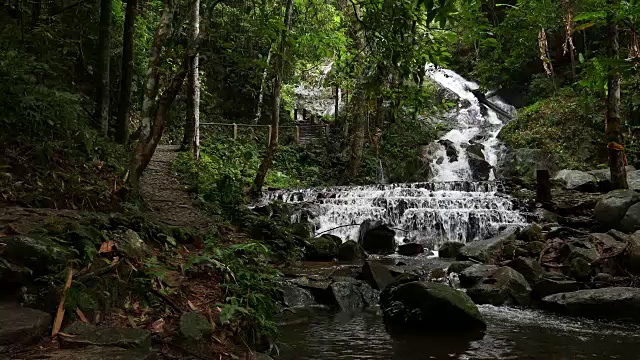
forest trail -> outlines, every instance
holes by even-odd
[[[141,191],[148,208],[146,214],[154,220],[171,226],[186,227],[203,231],[209,229],[213,224],[213,220],[204,216],[198,208],[194,205],[192,197],[178,179],[176,174],[171,168],[171,164],[177,157],[178,146],[166,145],[159,145],[141,179]]]

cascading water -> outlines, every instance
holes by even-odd
[[[478,91],[479,85],[466,80],[452,71],[427,65],[428,75],[459,105],[446,116],[445,122],[452,129],[436,142],[430,145],[430,163],[432,171],[432,182],[405,184],[383,184],[367,186],[319,188],[296,190],[282,190],[270,192],[263,199],[263,203],[277,200],[292,203],[302,203],[301,216],[314,222],[316,234],[328,232],[346,239],[358,239],[359,225],[367,220],[379,220],[397,229],[398,237],[418,241],[435,248],[445,241],[456,241],[465,242],[487,238],[499,232],[502,228],[523,225],[526,221],[514,207],[510,197],[505,194],[500,183],[495,181],[492,171],[497,162],[500,146],[497,135],[514,111],[513,107],[494,98],[489,101]],[[384,179],[380,165],[380,180]]]

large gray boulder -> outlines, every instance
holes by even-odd
[[[489,180],[489,178],[492,167],[489,162],[485,160],[484,155],[482,157],[472,153],[467,153],[468,162],[470,167],[473,180],[478,181],[485,181]]]
[[[482,262],[489,262],[497,257],[506,244],[515,240],[515,231],[509,231],[490,239],[470,242],[459,250],[460,260],[470,259]]]
[[[522,274],[509,267],[501,267],[467,290],[467,293],[474,302],[480,304],[489,304],[496,305],[509,304],[528,305],[531,300],[531,288],[529,284]]]
[[[552,179],[555,183],[568,190],[587,191],[592,192],[597,190],[597,182],[596,178],[592,175],[578,170],[571,170],[565,169],[559,171]]]
[[[5,345],[14,345],[27,344],[37,341],[41,336],[45,334],[50,324],[52,319],[50,315],[42,311],[29,308],[22,307],[17,304],[9,303],[0,303],[0,348]]]
[[[620,224],[619,229],[627,233],[631,233],[640,230],[640,203],[636,203],[630,206],[622,219]]]
[[[186,339],[194,341],[199,341],[208,338],[211,334],[213,330],[212,325],[209,321],[206,316],[198,312],[189,312],[183,314],[180,318],[180,332]]]
[[[46,238],[38,238],[19,235],[0,238],[0,248],[2,248],[2,257],[17,266],[23,266],[31,270],[34,275],[38,275],[58,271],[66,266],[67,261],[72,258],[71,252],[67,249]]]
[[[591,318],[600,318],[610,320],[628,320],[640,322],[640,288],[616,287],[606,288],[583,290],[567,293],[561,293],[548,296],[542,299],[542,303],[545,308],[552,311],[573,316],[577,316]]]
[[[524,277],[530,285],[534,285],[544,274],[544,270],[540,264],[534,259],[526,257],[517,257],[517,258],[509,262],[508,266],[523,275]]]
[[[459,279],[462,287],[468,288],[473,286],[478,283],[483,279],[494,274],[497,270],[499,266],[491,265],[476,264],[468,267],[462,271],[459,275]]]
[[[395,237],[395,231],[384,225],[378,225],[366,231],[362,240],[362,247],[367,253],[374,254],[381,254],[386,255],[394,253],[396,248]]]
[[[466,245],[465,244],[461,242],[457,242],[451,241],[450,242],[446,242],[441,245],[438,250],[438,256],[442,258],[457,258],[459,254],[459,250],[463,247]]]
[[[382,290],[389,284],[393,282],[394,278],[390,271],[386,266],[376,262],[370,261],[366,261],[362,268],[362,276],[365,281],[373,288],[377,290]]]
[[[629,208],[640,201],[640,194],[632,190],[613,190],[602,197],[596,205],[594,212],[595,218],[600,225],[608,229],[619,227],[622,220]]]
[[[348,240],[340,245],[338,248],[338,260],[342,261],[353,262],[361,261],[365,259],[366,255],[364,251],[360,245],[356,241],[352,240]]]
[[[371,288],[367,283],[350,278],[341,278],[331,284],[330,287],[335,303],[340,311],[347,312],[354,312],[377,304],[379,296],[379,292]]]
[[[579,289],[579,284],[574,280],[568,277],[558,273],[545,273],[533,286],[533,296],[538,299],[551,295],[560,293],[578,291]]]
[[[279,285],[279,289],[281,293],[282,297],[282,301],[286,307],[305,307],[312,306],[317,304],[312,293],[308,290],[298,286],[288,281],[284,281]]]
[[[486,325],[477,307],[467,295],[444,284],[418,281],[413,281],[390,287],[381,297],[380,305],[383,312],[385,321],[391,330],[415,330],[425,332],[433,332],[452,331],[461,332],[471,330],[485,329]]]
[[[599,169],[595,170],[587,171],[588,174],[593,175],[596,179],[597,187],[599,192],[605,192],[610,191],[612,187],[610,169],[606,168],[604,169]],[[628,181],[633,177],[636,172],[634,167],[629,165],[630,166],[626,166],[627,175]],[[630,189],[635,189],[630,185]]]
[[[338,254],[338,244],[333,239],[326,237],[320,237],[309,240],[309,241],[305,249],[306,251],[306,259],[313,261],[330,261],[334,259]]]
[[[151,344],[151,332],[147,330],[134,328],[120,328],[102,327],[78,321],[66,327],[63,331],[65,334],[74,335],[61,337],[61,345],[66,348],[75,348],[89,346],[112,346],[128,348],[148,348]]]

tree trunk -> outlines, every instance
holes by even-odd
[[[132,85],[132,81],[134,69],[133,54],[134,56],[134,39],[135,25],[137,14],[137,0],[128,0],[126,10],[124,26],[123,41],[122,71],[119,106],[115,132],[115,140],[120,144],[126,144],[129,139],[129,122],[131,101]]]
[[[340,99],[341,95],[340,88],[337,84],[335,90],[335,94],[334,113],[334,124],[338,125],[339,115]]]
[[[111,18],[112,20],[112,0],[101,0],[99,31],[99,40],[97,73],[96,104],[95,117],[98,121],[100,125],[101,131],[104,136],[108,136],[110,109],[110,90],[109,86],[110,82],[109,78],[110,64]]]
[[[607,100],[606,133],[608,143],[609,159],[609,164],[613,189],[628,189],[627,176],[625,166],[625,159],[621,127],[620,112],[620,74],[611,66],[609,66],[608,77],[608,93]],[[608,55],[610,59],[617,59],[619,50],[617,23],[615,23],[615,10],[611,9],[607,15],[607,45]],[[613,8],[617,4],[617,0],[607,0],[607,4]]]
[[[253,187],[253,195],[258,196],[261,194],[265,179],[272,163],[274,154],[278,143],[280,98],[284,63],[288,43],[287,36],[290,30],[293,7],[293,0],[287,0],[284,21],[285,26],[281,34],[279,54],[277,56],[274,67],[274,78],[272,95],[273,99],[271,115],[272,119],[272,123],[270,141],[264,158],[256,175]]]
[[[162,120],[161,125],[164,126],[164,118],[161,117],[160,109],[156,110],[156,98],[158,93],[159,81],[159,67],[161,51],[165,43],[169,33],[169,27],[173,19],[173,9],[171,8],[169,0],[164,0],[164,10],[155,35],[154,42],[151,48],[143,101],[142,112],[142,123],[140,129],[140,137],[135,150],[135,153],[130,165],[130,173],[129,180],[135,193],[139,191],[139,183],[142,173],[148,164],[156,147],[163,130],[156,127],[158,119]],[[155,120],[153,124],[153,133],[152,130],[152,120]],[[157,138],[157,142],[153,140]]]
[[[353,111],[352,118],[352,126],[350,130],[350,146],[348,170],[348,179],[352,180],[354,178],[358,175],[363,152],[365,140],[365,124],[366,120],[363,108],[366,104],[365,94],[363,89],[356,89],[353,95],[352,104]]]
[[[267,64],[264,69],[262,75],[261,83],[257,106],[255,116],[252,123],[255,125],[258,124],[261,115],[264,96],[264,89],[266,85],[266,81],[268,73],[268,68],[271,61],[272,53],[274,45],[272,45],[269,50],[266,62]]]
[[[199,62],[198,53],[190,60],[187,89],[187,118],[184,130],[184,136],[182,145],[183,149],[192,148],[195,158],[199,159],[199,119],[200,93],[199,70]],[[193,48],[199,36],[200,20],[200,0],[195,0],[193,6],[192,13],[190,39],[191,48]]]

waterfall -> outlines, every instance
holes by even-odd
[[[478,84],[467,80],[452,71],[427,65],[427,72],[431,79],[440,86],[447,100],[458,104],[445,117],[444,121],[451,130],[435,142],[429,145],[427,153],[433,175],[430,182],[403,184],[385,184],[382,163],[378,164],[378,178],[381,184],[366,186],[336,187],[273,191],[266,194],[261,202],[280,201],[297,204],[299,211],[294,217],[296,221],[304,219],[309,220],[314,224],[316,234],[327,232],[340,236],[343,240],[358,239],[359,225],[368,220],[379,220],[398,230],[397,234],[398,240],[408,239],[420,242],[431,248],[437,248],[445,241],[467,242],[491,237],[507,227],[520,226],[525,223],[524,217],[515,209],[511,198],[505,194],[502,184],[495,180],[493,169],[497,162],[501,146],[497,138],[498,133],[514,112],[514,108],[496,98],[489,100],[479,90]]]

